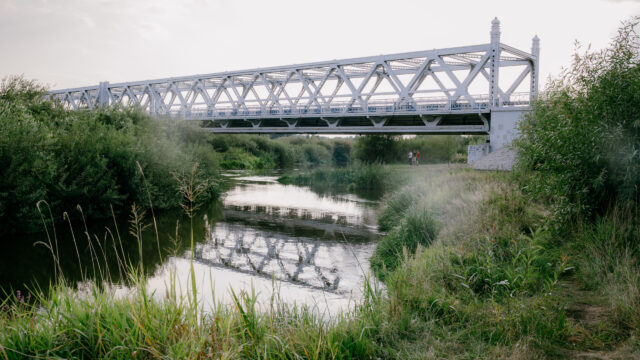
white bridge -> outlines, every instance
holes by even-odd
[[[395,133],[435,134],[440,133],[491,134],[492,147],[498,148],[511,139],[515,123],[524,111],[528,110],[537,93],[538,77],[539,39],[534,37],[530,53],[500,43],[500,22],[496,19],[492,22],[491,41],[487,44],[285,66],[113,84],[103,82],[96,86],[51,91],[51,95],[70,109],[79,110],[111,105],[138,106],[151,114],[200,121],[205,128],[217,133]]]

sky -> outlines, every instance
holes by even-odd
[[[543,85],[549,76],[557,76],[562,68],[570,65],[576,40],[595,49],[606,47],[622,21],[640,14],[640,0],[484,0],[433,1],[429,0],[325,0],[321,1],[295,0],[0,0],[0,78],[15,74],[36,80],[52,89],[97,85],[100,81],[121,82],[200,74],[337,59],[488,43],[492,18],[498,17],[501,22],[502,42],[529,52],[534,34],[541,38],[540,79]]]

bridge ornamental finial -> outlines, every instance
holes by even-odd
[[[493,21],[490,23],[492,24],[491,31],[491,42],[494,43],[499,43],[500,41],[500,22],[496,16]]]
[[[539,51],[540,40],[538,36],[536,35],[535,35],[532,40],[532,52],[531,50],[532,55],[537,56]]]
[[[531,78],[530,97],[530,101],[534,100],[538,93],[539,75],[539,71],[540,41],[539,36],[535,35],[532,40],[531,54],[533,57],[532,61]]]

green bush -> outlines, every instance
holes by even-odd
[[[522,176],[524,189],[536,197],[544,197],[555,204],[555,215],[560,220],[565,221],[578,217],[590,217],[601,213],[615,203],[637,203],[640,183],[640,78],[640,37],[636,32],[637,17],[633,22],[625,22],[609,48],[601,51],[587,51],[584,55],[576,54],[572,65],[560,78],[553,80],[535,105],[534,110],[520,125],[521,137],[516,143],[519,153],[519,166]]]
[[[382,239],[378,244],[374,253],[370,259],[371,268],[379,277],[384,278],[387,272],[391,272],[397,268],[408,255],[415,253],[418,246],[427,247],[434,241],[439,231],[439,225],[433,216],[430,210],[424,207],[413,207],[406,211],[400,223],[395,227],[386,235]]]
[[[405,188],[400,191],[397,191],[391,194],[383,203],[384,209],[378,219],[378,229],[385,232],[389,231],[395,227],[400,223],[406,212],[410,208],[418,202],[421,194],[417,194],[415,188]]]
[[[343,167],[348,166],[351,162],[351,141],[335,141],[333,145],[332,154],[332,161],[333,165],[339,167]]]
[[[354,147],[354,157],[359,160],[366,163],[390,163],[395,161],[396,154],[398,151],[398,141],[395,136],[387,135],[365,135],[357,138]]]
[[[88,218],[110,217],[112,205],[118,211],[128,208],[131,203],[148,204],[147,187],[155,208],[179,207],[180,199],[172,173],[182,171],[198,161],[211,177],[217,170],[216,158],[203,148],[205,139],[200,130],[193,126],[175,121],[156,120],[136,109],[101,109],[90,112],[65,110],[59,103],[45,99],[45,89],[36,83],[19,77],[4,79],[0,88],[0,189],[0,216],[3,232],[41,230],[42,224],[35,204],[40,200],[46,200],[56,215],[80,205]],[[136,162],[140,164],[144,174],[144,180]]]
[[[309,168],[330,165],[332,162],[338,166],[344,166],[350,162],[350,140],[321,139],[314,137],[301,137],[297,136],[270,138],[264,136],[248,135],[225,135],[212,135],[209,141],[214,150],[222,156],[221,166],[226,169],[245,169],[249,170],[268,169],[290,169],[294,167]]]
[[[302,152],[304,155],[304,159],[307,164],[311,167],[316,167],[324,165],[327,165],[331,163],[331,155],[328,149],[320,144],[312,143],[308,143],[303,145],[302,146]]]
[[[230,150],[222,154],[222,159],[219,165],[224,169],[252,169],[257,168],[260,161],[259,158],[249,153],[245,152],[238,148],[230,148]]]

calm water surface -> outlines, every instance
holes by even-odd
[[[307,188],[277,183],[275,176],[245,176],[241,173],[228,173],[227,177],[233,184],[220,201],[203,210],[194,220],[195,249],[193,258],[200,301],[204,304],[231,302],[230,291],[256,291],[260,303],[267,305],[274,295],[287,302],[309,305],[329,314],[347,308],[361,297],[365,277],[369,272],[369,260],[378,239],[375,211],[378,203],[352,194],[318,194]],[[189,274],[191,254],[187,219],[179,211],[158,216],[160,251],[152,226],[146,229],[143,244],[143,265],[149,274],[148,287],[159,298],[164,296],[171,281],[175,282],[178,291],[186,294],[190,286]],[[85,230],[81,221],[72,217],[72,224],[85,274],[100,279],[99,273],[109,273],[109,280],[117,284],[121,278],[115,253],[123,253],[139,264],[137,243],[127,234],[127,221],[120,222],[117,232],[125,239],[121,250],[113,223],[93,224]],[[42,246],[30,246],[36,240],[47,240],[41,233],[38,239],[16,239],[12,256],[0,253],[0,285],[4,290],[23,288],[25,283],[43,286],[53,279],[53,264],[49,251]],[[60,257],[65,277],[73,282],[82,279],[68,224],[66,229],[57,229]],[[99,269],[92,260],[92,253],[104,259]],[[91,245],[86,239],[86,232],[93,235]],[[152,220],[147,218],[146,223],[151,224]]]

